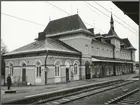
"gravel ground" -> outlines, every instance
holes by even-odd
[[[115,98],[119,96],[132,90],[139,87],[139,81],[136,82],[125,86],[119,87],[119,88],[108,91],[105,91],[105,92],[94,95],[80,99],[69,103],[63,104],[64,105],[88,105],[99,104],[103,104],[108,101],[112,99],[113,98]]]

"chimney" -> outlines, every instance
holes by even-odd
[[[91,28],[87,30],[91,31],[90,32],[94,34],[94,28]]]
[[[45,32],[42,32],[38,33],[38,40],[44,40],[45,38]]]

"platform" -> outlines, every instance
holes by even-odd
[[[4,91],[8,88],[6,86],[2,86],[1,88],[2,93],[1,98],[2,103],[4,103],[10,101],[18,100],[34,96],[41,94],[48,93],[48,94],[51,93],[62,90],[70,89],[75,88],[79,86],[84,87],[85,85],[89,85],[91,84],[95,85],[111,81],[118,80],[127,80],[129,77],[129,79],[138,75],[139,74],[128,74],[126,75],[116,76],[101,78],[96,78],[85,80],[74,81],[72,82],[66,83],[54,84],[50,84],[42,86],[29,86],[15,87],[11,87],[11,89],[15,89],[16,90],[16,94],[6,94],[2,91]]]

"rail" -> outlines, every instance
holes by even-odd
[[[24,98],[25,99],[17,100],[12,102],[8,102],[4,104],[22,104],[20,103],[25,104],[39,104],[44,103],[55,100],[63,98],[63,97],[72,96],[76,94],[78,94],[89,93],[85,95],[84,96],[75,98],[76,99],[88,96],[88,95],[92,95],[97,93],[105,91],[119,87],[125,85],[135,82],[133,81],[129,81],[117,80],[115,81],[105,82],[105,83],[93,85],[93,84],[83,86],[79,86],[74,88],[65,89],[54,92],[45,93],[39,94]],[[90,90],[91,91],[94,90],[91,94]]]
[[[105,103],[106,104],[117,104],[118,102],[122,102],[120,101],[138,92],[139,90],[139,88],[138,88],[136,89],[135,89],[121,96],[115,98]],[[137,101],[133,104],[136,104],[140,102]],[[130,101],[129,99],[128,103]]]

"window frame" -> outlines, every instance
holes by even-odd
[[[38,60],[36,63],[36,77],[40,78],[42,76],[41,73],[42,75],[41,64]]]
[[[55,77],[60,77],[60,63],[59,65],[55,65]]]
[[[12,63],[10,63],[9,68],[9,73],[12,77],[13,76],[14,68]]]
[[[78,74],[78,64],[76,62],[74,65],[74,73],[75,75]],[[76,69],[75,70],[75,68],[76,68]]]

